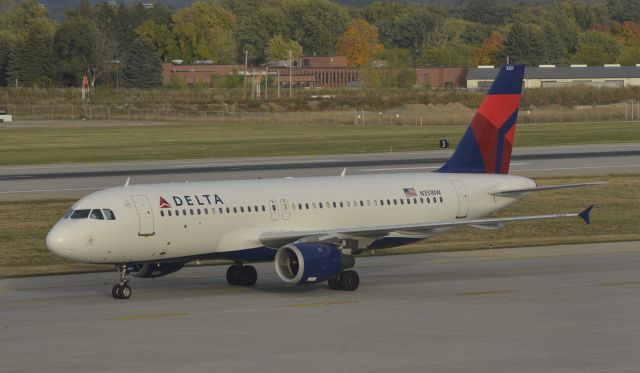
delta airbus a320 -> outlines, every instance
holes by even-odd
[[[367,249],[385,249],[422,240],[457,227],[499,228],[506,222],[573,217],[579,216],[589,223],[590,207],[580,213],[492,218],[482,218],[512,204],[531,192],[592,184],[580,184],[537,187],[533,180],[508,174],[515,132],[524,72],[524,65],[504,65],[500,71],[451,158],[437,171],[430,173],[414,173],[205,182],[128,185],[98,191],[79,200],[50,231],[46,239],[47,247],[57,255],[80,262],[115,264],[121,279],[112,289],[113,298],[126,299],[130,297],[129,275],[146,278],[163,276],[179,270],[189,261],[219,258],[235,261],[227,270],[226,280],[230,286],[253,286],[257,280],[256,269],[247,262],[274,261],[277,274],[287,284],[316,284],[327,281],[330,289],[352,291],[359,287],[359,276],[353,269],[356,255]]]

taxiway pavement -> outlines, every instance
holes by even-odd
[[[640,368],[640,242],[629,242],[359,258],[356,267],[361,277],[361,286],[356,292],[330,291],[325,284],[314,286],[286,286],[277,279],[272,263],[257,264],[259,279],[255,288],[229,287],[224,282],[225,267],[191,267],[157,280],[132,278],[133,296],[128,300],[113,300],[109,291],[118,278],[115,272],[0,280],[0,372],[203,372],[633,372]]]

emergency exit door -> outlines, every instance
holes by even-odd
[[[458,198],[458,209],[457,213],[456,218],[466,218],[468,214],[469,200],[465,185],[462,181],[455,180],[451,182],[455,187]]]

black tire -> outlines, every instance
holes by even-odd
[[[247,287],[254,286],[257,280],[257,273],[256,269],[252,266],[242,266],[240,272],[240,284]]]
[[[240,274],[242,267],[243,266],[235,265],[231,265],[228,269],[226,275],[226,279],[228,284],[232,286],[235,286],[240,285]]]
[[[359,277],[358,273],[352,270],[347,270],[341,273],[340,279],[340,283],[342,290],[347,291],[353,291],[357,289],[359,285]]]
[[[328,285],[331,290],[342,290],[341,282],[340,281],[340,277],[336,277],[338,278],[329,279],[328,281]]]
[[[120,299],[129,299],[132,293],[132,292],[131,288],[127,285],[123,285],[125,286],[121,286],[119,291]]]
[[[112,294],[113,298],[118,299],[120,299],[119,294],[118,296],[119,292],[120,285],[114,285],[112,289]]]

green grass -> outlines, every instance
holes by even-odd
[[[401,151],[429,150],[437,148],[438,139],[443,137],[450,138],[454,147],[467,126],[373,126],[359,127],[343,125],[216,125],[204,123],[134,126],[118,125],[104,127],[50,126],[17,128],[13,127],[0,128],[0,165],[10,165],[116,161],[129,160],[167,160],[199,158],[326,154]],[[519,125],[516,146],[544,146],[574,144],[630,142],[640,140],[640,122],[612,122],[608,123],[589,123],[530,125]]]
[[[489,231],[466,228],[453,231],[413,245],[389,250],[379,250],[375,254],[390,254],[452,250],[460,250],[576,243],[640,240],[640,178],[636,175],[589,178],[538,179],[541,185],[590,181],[604,181],[608,183],[602,186],[535,193],[509,208],[500,212],[497,216],[511,216],[580,211],[590,204],[597,204],[592,213],[592,225],[586,225],[579,218],[533,222],[511,223],[501,230]],[[0,202],[0,277],[92,270],[110,268],[105,266],[91,266],[68,262],[49,253],[45,246],[45,237],[48,230],[74,201],[68,200],[43,201]]]

